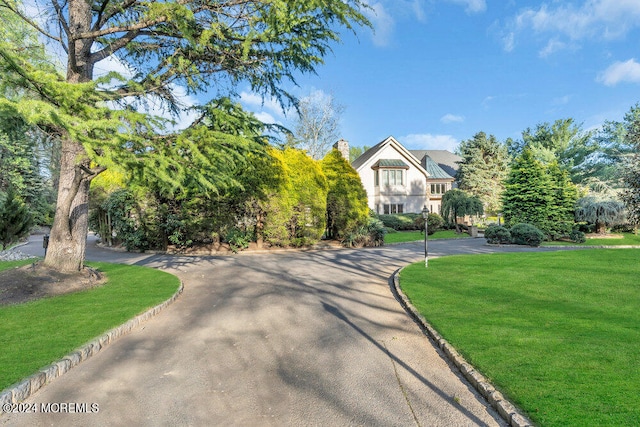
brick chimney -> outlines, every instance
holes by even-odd
[[[349,162],[350,157],[349,154],[349,142],[343,139],[338,140],[333,146],[333,148],[337,149],[345,159]]]

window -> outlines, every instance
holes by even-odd
[[[444,194],[447,190],[447,184],[445,183],[439,183],[437,184],[431,184],[431,194]]]
[[[379,186],[379,170],[375,170],[374,173],[374,184],[376,187]]]
[[[383,206],[383,210],[384,214],[402,214],[403,212],[403,204],[384,204]]]
[[[383,185],[387,186],[391,185],[392,186],[399,186],[403,185],[403,170],[382,170],[382,175]]]

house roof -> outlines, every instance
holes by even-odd
[[[407,169],[410,167],[405,162],[399,159],[379,159],[377,162],[372,165],[372,168],[381,167],[402,168]]]
[[[442,169],[451,177],[455,177],[460,163],[463,159],[459,156],[447,150],[409,150],[414,156],[421,160],[423,167],[425,166],[424,157],[428,156]]]
[[[361,166],[374,156],[384,145],[388,138],[387,138],[369,149],[356,159],[352,163],[352,167],[357,170]]]
[[[393,136],[390,136],[385,139],[368,150],[355,160],[352,162],[352,166],[358,171],[365,166],[370,164],[381,151],[387,146],[391,146],[401,155],[406,166],[409,167],[409,163],[412,165],[418,170],[425,175],[425,178],[428,178],[428,174],[422,165],[419,159],[415,157],[412,153],[399,143]]]
[[[422,162],[428,174],[430,179],[455,179],[450,175],[444,170],[429,156],[425,155]]]

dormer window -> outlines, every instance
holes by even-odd
[[[381,159],[372,166],[374,172],[374,185],[377,186],[392,186],[390,187],[404,186],[406,181],[405,170],[409,170],[409,166],[401,160],[397,159]]]

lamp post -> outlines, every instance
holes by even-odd
[[[426,269],[428,266],[428,245],[427,241],[428,231],[428,218],[429,212],[425,204],[422,210],[422,214],[424,221],[425,227],[424,244],[425,266]]]

